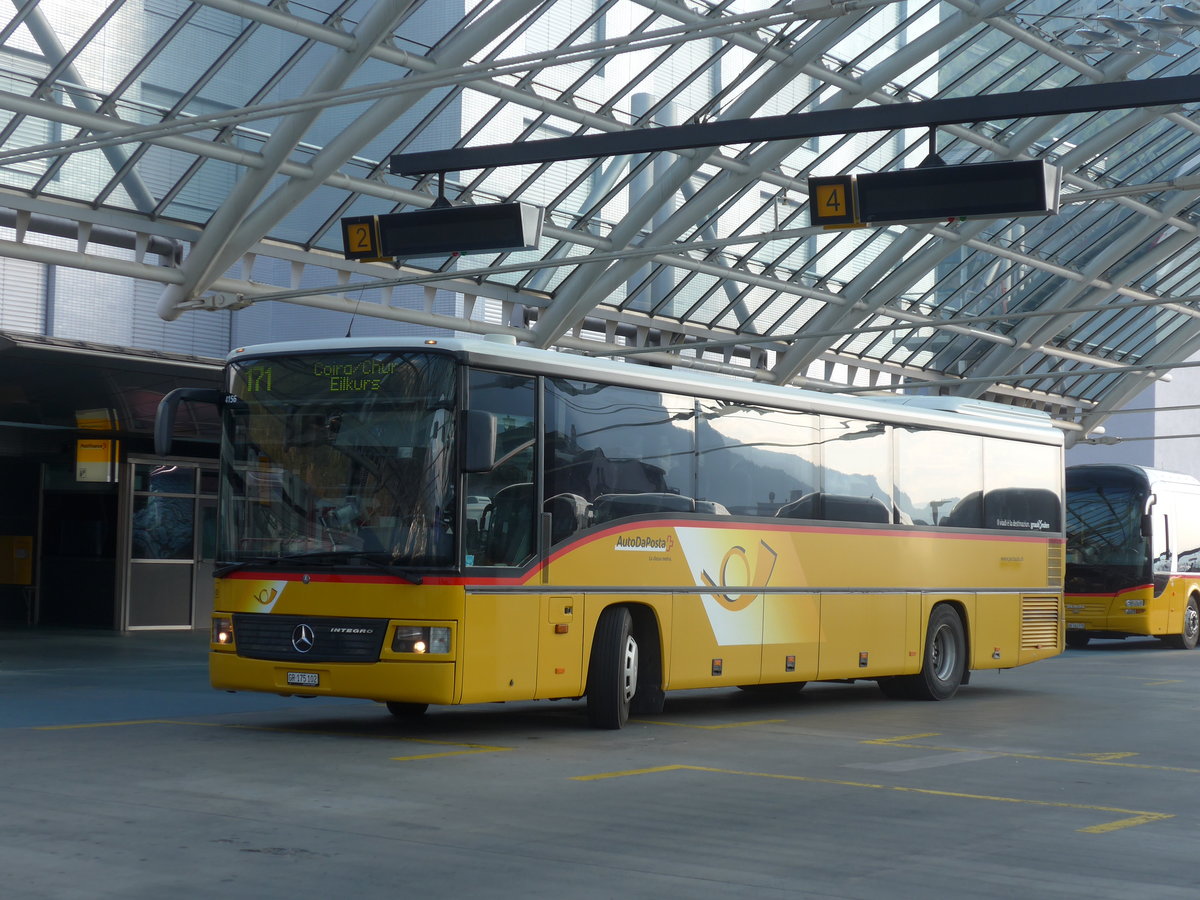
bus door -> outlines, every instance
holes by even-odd
[[[1161,595],[1170,581],[1170,576],[1174,568],[1174,559],[1171,538],[1171,519],[1164,504],[1154,502],[1149,515],[1151,526],[1151,538],[1150,543],[1151,565],[1154,593],[1156,597]]]

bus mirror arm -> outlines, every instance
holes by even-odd
[[[496,418],[493,413],[482,410],[464,410],[462,422],[463,441],[465,449],[463,463],[464,470],[468,473],[485,473],[490,471],[496,466],[497,429]]]
[[[227,402],[227,396],[224,391],[208,388],[177,388],[167,393],[161,400],[157,409],[154,428],[154,448],[157,456],[166,456],[170,454],[177,408],[181,402],[203,402],[219,406]]]

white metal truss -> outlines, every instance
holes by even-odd
[[[927,134],[831,135],[814,141],[699,148],[630,157],[447,173],[446,196],[453,202],[520,200],[546,206],[546,226],[539,250],[360,264],[341,256],[340,217],[423,209],[438,196],[435,178],[387,176],[392,153],[657,127],[1083,84],[1200,74],[1200,30],[1141,0],[552,0],[200,0],[196,2],[17,0],[0,23],[0,143],[0,255],[160,283],[163,319],[275,301],[466,332],[505,331],[533,345],[700,368],[827,390],[879,391],[921,389],[1044,407],[1084,436],[1147,385],[1200,350],[1200,119],[1190,105],[940,127],[935,146],[949,163],[1044,157],[1063,167],[1064,203],[1058,217],[917,224],[834,233],[809,226],[807,176],[913,167],[925,155]],[[1127,24],[1100,43],[1087,44],[1100,14]],[[463,296],[462,316],[433,309],[435,290]],[[74,252],[28,239],[38,231],[75,238]],[[126,249],[126,255],[94,252],[101,244]],[[477,297],[503,310],[485,315]]]

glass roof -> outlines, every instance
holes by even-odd
[[[115,273],[161,286],[158,312],[166,321],[275,300],[463,332],[509,331],[530,344],[705,369],[825,390],[933,392],[1049,409],[1075,435],[1085,434],[1154,380],[1200,351],[1199,122],[1194,104],[1164,105],[773,141],[401,176],[389,174],[392,156],[777,116],[1200,74],[1200,3],[1151,4],[1125,0],[530,0],[272,0],[16,0],[0,17],[0,205],[12,209],[15,240],[0,241],[0,255],[23,256],[25,235],[47,217],[77,223],[77,250],[57,252],[55,265]],[[1058,214],[830,229],[810,225],[808,177],[912,169],[932,152],[948,165],[1043,158],[1063,170]],[[545,208],[544,231],[537,249],[359,262],[344,259],[341,219],[428,208],[440,195],[454,205],[519,201]],[[105,235],[134,234],[131,250]]]

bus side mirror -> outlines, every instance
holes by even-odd
[[[1152,519],[1151,514],[1147,513],[1142,516],[1141,519],[1140,528],[1141,536],[1145,538],[1150,538],[1153,532]]]
[[[496,418],[493,413],[482,410],[464,410],[462,433],[465,448],[464,461],[464,470],[468,473],[485,473],[491,471],[496,464],[497,428]]]
[[[154,447],[156,455],[163,456],[170,455],[176,412],[180,402],[203,402],[219,406],[226,402],[227,396],[225,392],[217,389],[201,388],[177,388],[167,393],[159,403],[156,413],[154,432]]]

